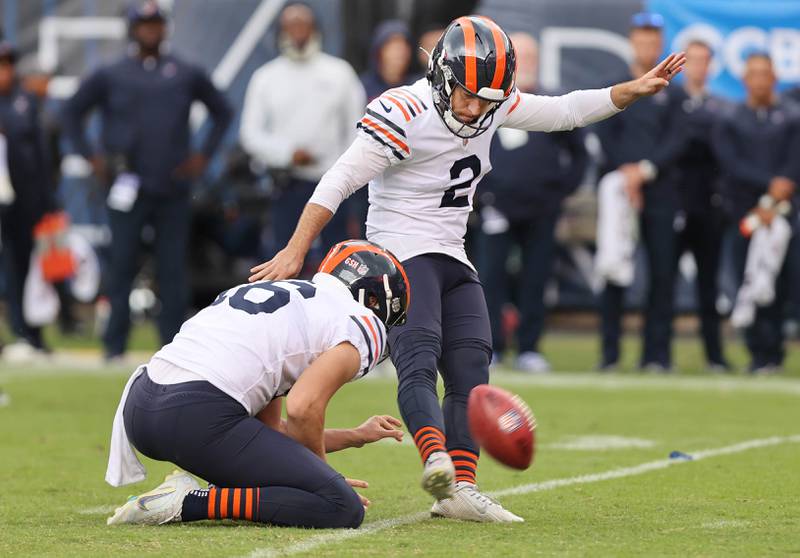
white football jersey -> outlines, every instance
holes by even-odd
[[[376,365],[384,351],[387,337],[384,325],[369,309],[354,300],[350,292],[340,281],[329,275],[319,273],[311,280],[264,281],[236,286],[220,294],[213,303],[185,322],[173,341],[161,349],[153,358],[164,360],[197,375],[240,402],[252,416],[258,413],[275,397],[285,395],[308,366],[322,353],[343,342],[350,342],[361,354],[361,367],[354,379],[363,376]]]
[[[491,170],[490,147],[494,133],[500,125],[532,131],[550,131],[567,130],[605,118],[619,111],[611,102],[610,89],[573,92],[569,95],[554,97],[523,94],[516,90],[496,111],[487,131],[473,139],[465,140],[454,135],[443,122],[434,105],[431,85],[423,78],[411,85],[388,90],[368,104],[364,117],[357,124],[360,133],[379,145],[391,165],[369,182],[369,210],[366,224],[368,239],[389,249],[402,261],[423,253],[445,253],[471,266],[464,249],[464,237],[476,187],[484,175]]]

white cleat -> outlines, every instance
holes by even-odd
[[[438,500],[451,497],[455,491],[455,468],[451,458],[448,453],[442,451],[432,452],[425,463],[421,484],[422,488],[433,496]]]
[[[113,516],[107,519],[107,525],[128,524],[158,525],[181,520],[180,516],[184,499],[189,492],[200,488],[199,484],[189,473],[176,471],[166,476],[165,481],[154,489],[139,496],[132,496],[122,507],[117,508]]]
[[[431,510],[431,517],[441,517],[468,521],[505,523],[510,522],[524,522],[524,519],[510,512],[504,508],[496,501],[478,491],[477,486],[464,482],[458,482],[455,494],[450,498],[435,502]]]

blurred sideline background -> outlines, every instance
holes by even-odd
[[[782,91],[800,83],[800,3],[787,0],[752,2],[712,0],[448,0],[308,0],[318,18],[325,52],[345,58],[359,74],[367,68],[373,31],[382,20],[399,19],[408,23],[413,40],[463,14],[480,13],[492,17],[509,32],[526,31],[540,41],[541,85],[553,90],[598,87],[625,71],[631,54],[627,38],[631,14],[644,10],[661,13],[665,19],[666,50],[678,49],[690,38],[700,37],[714,47],[716,54],[711,91],[738,102],[744,95],[740,81],[744,56],[752,49],[767,49],[773,58]],[[192,195],[191,307],[198,310],[224,289],[245,279],[250,266],[271,256],[276,249],[269,232],[272,187],[270,175],[253,166],[238,144],[239,118],[246,88],[254,70],[277,55],[277,18],[284,0],[163,0],[159,3],[170,15],[170,48],[185,60],[203,66],[234,109],[236,116],[209,168]],[[86,161],[71,153],[60,134],[58,115],[64,100],[74,93],[82,76],[125,53],[128,32],[125,0],[3,0],[0,15],[5,39],[16,45],[21,55],[17,69],[28,85],[45,97],[44,119],[49,142],[60,155],[53,162],[59,175],[58,197],[74,228],[96,249],[102,269],[111,243],[104,198],[98,194]],[[595,229],[597,164],[592,164],[581,188],[567,200],[557,229],[558,253],[555,269],[545,291],[549,327],[564,331],[596,331],[597,325],[592,264]],[[159,312],[151,260],[144,258],[131,295],[132,314],[140,324]],[[678,331],[695,331],[694,263],[688,254],[682,259],[676,297]],[[76,305],[77,329],[80,346],[91,346],[107,308],[100,291],[98,302]],[[730,311],[736,287],[723,255],[718,308],[724,315]],[[626,293],[626,308],[635,311],[642,307],[646,281],[640,260],[634,285]],[[199,141],[210,128],[203,107],[195,106],[191,120]],[[797,296],[793,296],[786,311],[788,333],[795,335],[800,306]],[[508,329],[515,327],[515,314],[511,306],[505,315]],[[628,315],[628,327],[638,328],[638,313]],[[596,156],[596,140],[590,135],[586,142]],[[512,254],[508,271],[514,272],[516,259]],[[153,243],[145,229],[143,244]],[[423,72],[414,55],[415,73]],[[89,126],[96,137],[98,122]],[[146,332],[137,338],[150,339]]]

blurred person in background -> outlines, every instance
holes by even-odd
[[[412,83],[419,77],[411,74],[412,48],[408,26],[402,20],[387,20],[377,26],[373,35],[370,51],[368,70],[361,74],[360,78],[366,94],[366,101],[370,102],[388,89]],[[364,188],[353,194],[349,200],[352,223],[358,227],[349,233],[350,237],[364,238],[366,234],[366,219],[368,208],[368,190]]]
[[[800,289],[791,289],[789,293],[788,313],[786,326],[786,330],[788,335],[800,340]],[[800,285],[800,241],[793,244],[791,252],[787,254],[787,264],[790,284],[795,285]],[[796,86],[782,93],[782,98],[792,104],[800,111],[800,86]]]
[[[352,141],[356,133],[355,125],[363,112],[366,102],[364,90],[355,72],[347,62],[321,51],[321,38],[314,13],[307,4],[292,2],[281,11],[279,38],[280,55],[260,68],[253,74],[247,89],[241,120],[240,135],[241,144],[250,156],[272,171],[279,192],[272,206],[272,222],[275,245],[282,246],[287,243],[306,203],[320,178]],[[322,231],[322,244],[332,245],[348,238],[347,221],[351,213],[348,206]]]
[[[605,155],[605,172],[618,170],[625,176],[627,192],[633,206],[640,211],[640,231],[647,257],[649,283],[644,315],[643,348],[640,360],[640,369],[664,373],[671,370],[670,338],[673,313],[674,267],[676,248],[675,222],[678,202],[672,147],[664,138],[670,137],[680,111],[680,95],[673,94],[676,88],[666,88],[630,107],[617,117],[600,123],[595,127]],[[657,63],[663,52],[663,18],[659,14],[643,12],[633,15],[629,38],[634,57],[628,73],[609,83],[639,78]],[[616,370],[620,356],[620,341],[625,287],[607,283],[601,295],[602,355],[599,371]]]
[[[23,310],[23,292],[34,246],[33,228],[54,204],[53,191],[47,164],[40,120],[39,102],[35,95],[21,88],[15,68],[18,57],[16,49],[9,42],[0,42],[0,162],[0,229],[2,242],[3,264],[7,294],[8,314],[11,330],[18,340],[4,349],[5,357],[13,359],[25,359],[34,354],[47,350],[43,342],[41,328],[31,326],[26,322]]]
[[[410,84],[413,80],[410,70],[412,59],[412,48],[408,26],[402,20],[387,20],[379,24],[375,30],[370,48],[369,65],[368,70],[361,74],[360,79],[365,90],[367,103],[371,101],[385,91],[394,87]]]
[[[480,198],[482,209],[482,231],[479,242],[479,269],[483,284],[492,327],[493,363],[498,365],[506,348],[502,319],[502,306],[512,299],[507,266],[508,255],[513,247],[520,247],[522,259],[517,291],[520,314],[520,325],[516,332],[518,355],[515,366],[520,370],[536,373],[549,372],[550,364],[540,353],[538,347],[545,320],[544,291],[553,267],[555,252],[555,229],[563,200],[578,187],[588,164],[588,154],[584,145],[584,134],[580,129],[551,134],[504,128],[500,128],[492,141],[491,149],[492,171],[486,176]],[[538,84],[538,45],[533,37],[525,33],[510,34],[517,58],[516,84],[520,91],[535,94],[554,94],[540,90]]]
[[[714,129],[713,142],[723,175],[723,187],[725,207],[733,221],[728,232],[732,236],[734,263],[740,285],[743,279],[750,240],[739,231],[739,222],[750,212],[757,214],[763,226],[770,226],[776,215],[776,211],[759,203],[765,194],[775,202],[791,201],[791,211],[786,217],[794,232],[787,254],[796,249],[798,226],[798,207],[797,184],[800,178],[800,113],[792,104],[779,99],[776,93],[776,76],[770,56],[763,52],[754,52],[747,58],[743,80],[747,94],[746,100],[732,108]],[[774,288],[774,301],[770,304],[756,309],[753,323],[745,329],[745,339],[751,357],[750,372],[765,373],[779,371],[785,357],[782,321],[789,286],[786,259]]]
[[[432,52],[445,29],[443,26],[433,25],[423,29],[418,38],[418,45],[416,50],[417,60],[421,72],[420,77],[424,77],[429,61],[429,56]]]
[[[120,357],[125,353],[130,326],[129,294],[137,271],[141,232],[150,223],[155,229],[156,272],[161,311],[158,317],[158,328],[162,344],[170,342],[179,329],[186,313],[188,295],[187,262],[191,184],[202,176],[232,117],[232,112],[223,94],[215,88],[204,71],[167,52],[162,47],[167,35],[166,15],[154,1],[131,6],[128,15],[131,50],[121,60],[98,69],[85,79],[63,110],[64,130],[76,150],[91,162],[98,181],[110,187],[108,202],[112,238],[109,285],[111,313],[103,338],[105,357],[110,360]],[[196,99],[207,107],[213,122],[200,151],[191,151],[190,108]],[[84,132],[83,119],[94,108],[99,109],[103,126],[101,145],[96,149],[91,148]]]
[[[720,333],[720,316],[716,308],[718,292],[717,279],[720,261],[724,223],[719,186],[719,167],[711,145],[712,128],[725,109],[725,102],[708,91],[706,85],[714,53],[709,45],[701,41],[691,41],[686,47],[686,58],[681,106],[683,123],[672,130],[683,137],[676,140],[682,143],[677,150],[674,165],[680,174],[678,185],[679,209],[676,227],[677,232],[676,269],[680,257],[687,250],[692,253],[697,267],[696,283],[702,336],[708,370],[719,372],[729,371],[730,367],[723,354]]]

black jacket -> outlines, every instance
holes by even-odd
[[[680,104],[681,125],[673,127],[673,133],[678,134],[681,145],[677,151],[674,163],[675,171],[679,177],[678,185],[681,207],[686,213],[703,214],[720,204],[719,190],[720,168],[712,147],[712,133],[716,123],[730,106],[726,101],[709,93],[693,97],[685,93]]]
[[[28,222],[34,222],[54,206],[54,193],[49,175],[40,123],[39,103],[34,95],[16,87],[7,95],[0,95],[0,131],[6,139],[9,176],[15,193],[15,199],[11,206],[3,209]]]
[[[222,93],[216,89],[203,70],[170,55],[164,55],[159,58],[143,60],[133,56],[128,56],[91,74],[65,106],[63,114],[64,131],[77,151],[88,158],[92,155],[83,127],[83,118],[92,108],[98,108],[102,117],[101,146],[107,156],[125,159],[128,168],[140,176],[142,190],[161,195],[187,192],[189,187],[187,182],[173,180],[172,173],[190,154],[190,109],[193,101],[198,100],[206,104],[214,124],[206,137],[201,151],[209,157],[213,154],[232,118],[232,112]]]
[[[721,168],[724,206],[732,218],[739,219],[756,206],[760,197],[767,192],[770,180],[776,176],[786,176],[800,185],[800,114],[797,108],[788,103],[780,102],[771,107],[755,110],[743,103],[731,107],[715,126],[713,134],[713,146]],[[796,211],[798,198],[797,191],[793,205]]]
[[[680,150],[680,140],[675,131],[681,120],[680,106],[686,94],[676,85],[671,85],[657,94],[640,99],[618,114],[596,124],[594,128],[601,142],[605,158],[603,174],[611,171],[626,163],[631,163],[646,159],[654,163],[658,169],[658,177],[652,182],[643,187],[645,206],[645,210],[673,210],[678,207],[679,201],[676,183],[679,178],[675,170],[676,151]],[[631,80],[632,76],[628,74],[620,77],[615,83]]]

